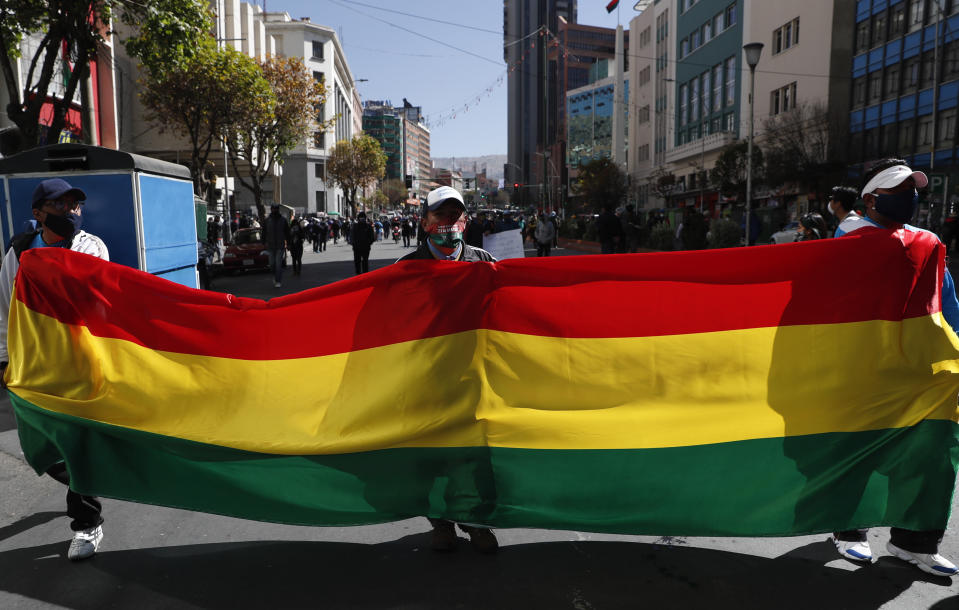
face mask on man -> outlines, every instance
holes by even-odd
[[[838,216],[837,212],[835,208],[835,201],[831,199],[830,199],[827,205],[827,208],[830,213],[834,216]]]
[[[918,206],[919,196],[915,188],[898,193],[890,194],[874,194],[876,199],[875,208],[877,212],[890,219],[898,223],[905,224],[911,220]]]
[[[432,224],[424,229],[433,244],[439,247],[450,248],[455,248],[457,244],[463,241],[463,232],[465,231],[466,221],[465,217],[462,217],[451,224]]]
[[[42,224],[55,234],[65,240],[72,238],[79,231],[82,224],[82,216],[73,212],[69,212],[63,216],[47,213],[46,217]]]

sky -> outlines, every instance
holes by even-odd
[[[332,27],[337,31],[354,79],[367,79],[357,85],[362,100],[389,100],[399,107],[404,97],[415,106],[421,106],[431,126],[431,156],[436,157],[463,157],[507,153],[506,65],[503,60],[503,0],[421,0],[399,3],[386,0],[266,0],[267,11],[287,11],[293,19],[309,16],[312,22]],[[617,24],[617,11],[607,14],[605,7],[609,0],[578,0],[578,23],[614,28]],[[626,29],[634,13],[632,0],[623,0],[618,10],[620,21]],[[247,0],[262,5],[262,0]]]

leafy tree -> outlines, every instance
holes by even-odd
[[[408,197],[408,190],[405,185],[405,181],[394,178],[382,181],[380,185],[380,189],[385,196],[387,204],[391,206],[403,205]]]
[[[600,158],[579,166],[578,185],[578,191],[583,197],[587,203],[596,209],[600,209],[608,205],[616,207],[623,201],[627,193],[627,182],[625,173],[614,162],[607,158]]]
[[[369,186],[384,176],[387,157],[377,140],[365,134],[353,136],[352,140],[341,140],[331,149],[327,165],[327,171],[332,180],[343,190],[350,212],[351,217],[355,217],[356,209],[356,195],[358,190]]]
[[[791,111],[771,117],[764,122],[762,141],[765,152],[766,170],[766,182],[772,186],[792,184],[805,192],[816,192],[821,201],[827,189],[841,181],[845,174],[846,162],[841,153],[844,132],[841,118],[830,113],[823,103],[803,103]]]
[[[204,189],[204,173],[214,142],[227,137],[231,128],[240,121],[249,119],[251,106],[271,103],[273,93],[257,62],[248,56],[229,47],[219,48],[214,45],[204,45],[182,63],[148,75],[141,98],[150,113],[149,119],[157,124],[161,132],[170,131],[188,137],[191,147],[190,166],[196,194],[201,195]]]
[[[729,196],[735,195],[738,201],[746,201],[748,143],[745,140],[728,144],[721,152],[714,167],[710,172],[710,179],[724,195]],[[753,149],[752,172],[752,182],[753,186],[763,183],[764,167],[762,150],[754,144]]]
[[[653,190],[667,203],[671,195],[679,186],[677,182],[676,177],[672,172],[666,170],[664,166],[658,166],[651,176],[650,183]]]
[[[362,198],[364,205],[371,210],[378,210],[390,204],[387,195],[382,190],[376,190],[367,196]]]
[[[112,20],[117,19],[133,28],[133,55],[138,56],[137,40],[156,39],[155,47],[168,49],[191,48],[197,37],[210,30],[211,23],[207,7],[199,0],[162,0],[147,2],[136,0],[100,0],[94,3],[71,0],[0,0],[0,67],[10,99],[6,112],[19,129],[25,146],[30,147],[57,142],[66,122],[67,111],[79,89],[84,107],[90,102],[79,85],[89,76],[89,63],[102,43]],[[21,43],[26,36],[43,33],[35,52],[29,60],[21,90],[17,83],[17,63],[21,58]],[[39,121],[42,108],[49,98],[53,109],[51,122],[44,137]],[[51,85],[62,76],[63,94],[50,98]],[[172,24],[163,32],[145,35],[146,29],[163,23]]]
[[[315,80],[300,59],[292,58],[270,58],[260,63],[259,68],[269,87],[266,91],[257,83],[251,90],[252,95],[242,98],[231,123],[225,126],[228,136],[230,157],[235,176],[243,187],[252,193],[259,216],[263,219],[267,216],[263,200],[263,184],[272,171],[274,163],[281,163],[284,156],[315,130],[329,130],[334,120],[320,122],[316,120],[317,111],[326,101],[325,87]]]

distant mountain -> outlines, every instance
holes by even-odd
[[[507,159],[507,155],[489,155],[473,157],[433,158],[433,166],[444,168],[470,172],[474,171],[474,165],[476,171],[482,172],[485,165],[488,179],[499,179],[504,177],[503,169]]]

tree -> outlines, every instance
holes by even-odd
[[[675,175],[671,172],[666,170],[664,166],[658,166],[650,178],[650,184],[652,188],[664,201],[668,203],[670,196],[678,187],[677,181]]]
[[[364,205],[371,210],[378,210],[390,204],[387,195],[381,190],[376,190],[368,196],[362,198]]]
[[[231,126],[250,117],[250,105],[269,104],[273,94],[256,61],[244,54],[229,47],[219,48],[212,44],[206,44],[196,50],[194,55],[181,63],[147,75],[141,98],[150,113],[150,120],[157,123],[160,131],[171,131],[188,137],[191,147],[190,167],[196,194],[203,195],[204,173],[213,144],[228,136]]]
[[[355,217],[356,209],[356,194],[359,189],[367,187],[384,176],[387,157],[377,140],[365,134],[353,136],[352,140],[342,140],[336,143],[330,152],[327,166],[328,176],[343,190],[351,217]]]
[[[210,30],[212,24],[206,5],[198,0],[161,0],[147,3],[135,0],[101,0],[91,3],[72,0],[0,0],[0,67],[10,99],[6,108],[7,116],[19,127],[25,147],[56,143],[66,123],[67,112],[79,90],[83,108],[91,103],[80,84],[89,77],[89,63],[103,42],[112,20],[117,18],[133,27],[133,55],[137,56],[137,40],[150,38],[159,41],[155,46],[169,49],[190,48],[196,37]],[[16,82],[17,64],[21,57],[21,43],[24,37],[40,32],[44,34],[29,62],[21,89]],[[52,106],[52,117],[44,135],[39,122],[42,108],[49,101]],[[146,29],[161,23],[177,24],[160,33],[145,36]],[[62,81],[62,91],[53,85]]]
[[[403,205],[408,197],[408,190],[405,185],[405,181],[394,178],[385,180],[381,182],[380,189],[386,197],[387,203],[391,206]]]
[[[627,182],[625,173],[614,162],[607,158],[601,158],[579,166],[578,185],[578,192],[582,195],[586,202],[596,209],[600,209],[608,205],[616,207],[623,201],[627,192]]]
[[[243,98],[231,122],[227,125],[230,159],[234,169],[234,175],[243,187],[252,193],[259,216],[264,219],[266,215],[263,199],[263,184],[270,174],[275,163],[281,163],[284,156],[315,130],[329,130],[334,120],[321,122],[317,121],[317,113],[326,100],[325,86],[316,81],[300,59],[292,58],[270,58],[260,63],[259,68],[269,87],[268,91],[255,86],[251,96]],[[240,160],[246,164],[242,172],[239,166]]]
[[[792,110],[769,118],[764,122],[762,141],[765,152],[766,182],[771,186],[793,184],[806,192],[816,192],[820,201],[828,189],[842,180],[845,175],[846,163],[841,154],[844,132],[841,118],[830,113],[823,103],[803,103]]]
[[[710,172],[711,182],[726,196],[736,196],[738,201],[746,201],[748,142],[739,140],[724,147],[719,156],[714,167]],[[762,150],[754,144],[753,148],[752,171],[752,186],[763,183],[764,167]]]

